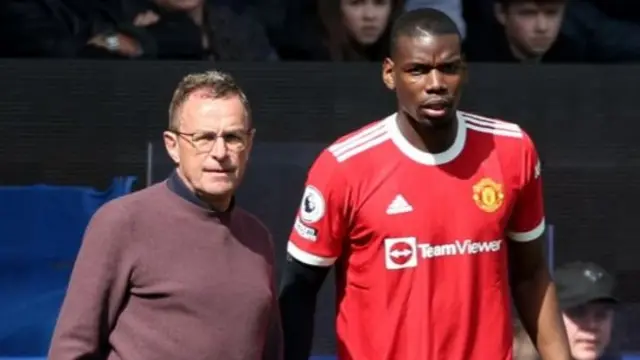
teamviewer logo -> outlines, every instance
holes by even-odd
[[[416,267],[418,263],[416,242],[416,238],[412,237],[407,238],[397,238],[385,239],[385,265],[388,270],[393,270]]]

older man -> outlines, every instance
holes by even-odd
[[[91,359],[125,360],[132,359],[175,360],[194,359],[256,360],[280,358],[280,334],[279,315],[273,287],[273,248],[270,233],[255,217],[234,205],[234,193],[245,170],[254,135],[247,98],[229,74],[214,71],[186,76],[176,89],[169,110],[169,129],[163,134],[167,151],[176,164],[176,170],[166,181],[108,203],[96,213],[86,231],[54,335],[49,355],[50,360]]]

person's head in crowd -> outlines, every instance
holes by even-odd
[[[225,211],[230,204],[233,194],[243,177],[251,148],[255,131],[251,123],[251,112],[246,95],[229,74],[216,71],[188,75],[182,80],[175,91],[169,109],[169,119],[168,130],[164,132],[164,142],[169,155],[176,164],[178,174],[184,182],[194,193],[214,207]]]
[[[534,345],[519,318],[515,318],[513,324],[513,331],[514,335],[513,344],[513,360],[538,360],[539,358],[537,351]]]
[[[494,11],[497,20],[503,27],[513,56],[523,61],[540,59],[551,47],[557,39],[564,16],[564,11],[568,0],[495,0]]]
[[[600,358],[611,341],[615,305],[619,302],[614,295],[615,279],[602,268],[594,263],[584,262],[573,262],[560,267],[555,270],[554,277],[557,288],[557,292],[573,358],[577,360],[595,360]]]
[[[396,17],[401,13],[404,7],[404,0],[317,0],[319,18],[324,29],[325,44],[329,50],[332,60],[337,61],[362,60],[381,60],[388,45],[388,38],[391,25]]]

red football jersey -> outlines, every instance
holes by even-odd
[[[531,139],[518,125],[465,113],[457,112],[458,130],[454,144],[444,153],[430,154],[413,147],[400,132],[394,115],[365,127],[340,139],[321,153],[309,171],[303,198],[288,245],[288,253],[301,262],[317,266],[337,265],[337,317],[338,357],[344,360],[512,360],[512,332],[507,262],[507,249],[510,241],[526,242],[541,237],[545,227],[539,160]]]

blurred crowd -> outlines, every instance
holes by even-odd
[[[438,8],[448,14],[456,23],[465,40],[465,49],[470,62],[585,62],[594,63],[633,62],[640,59],[640,12],[637,0],[72,0],[1,0],[0,5],[0,57],[13,57],[157,59],[231,61],[379,61],[386,55],[390,26],[401,11],[424,7]]]

